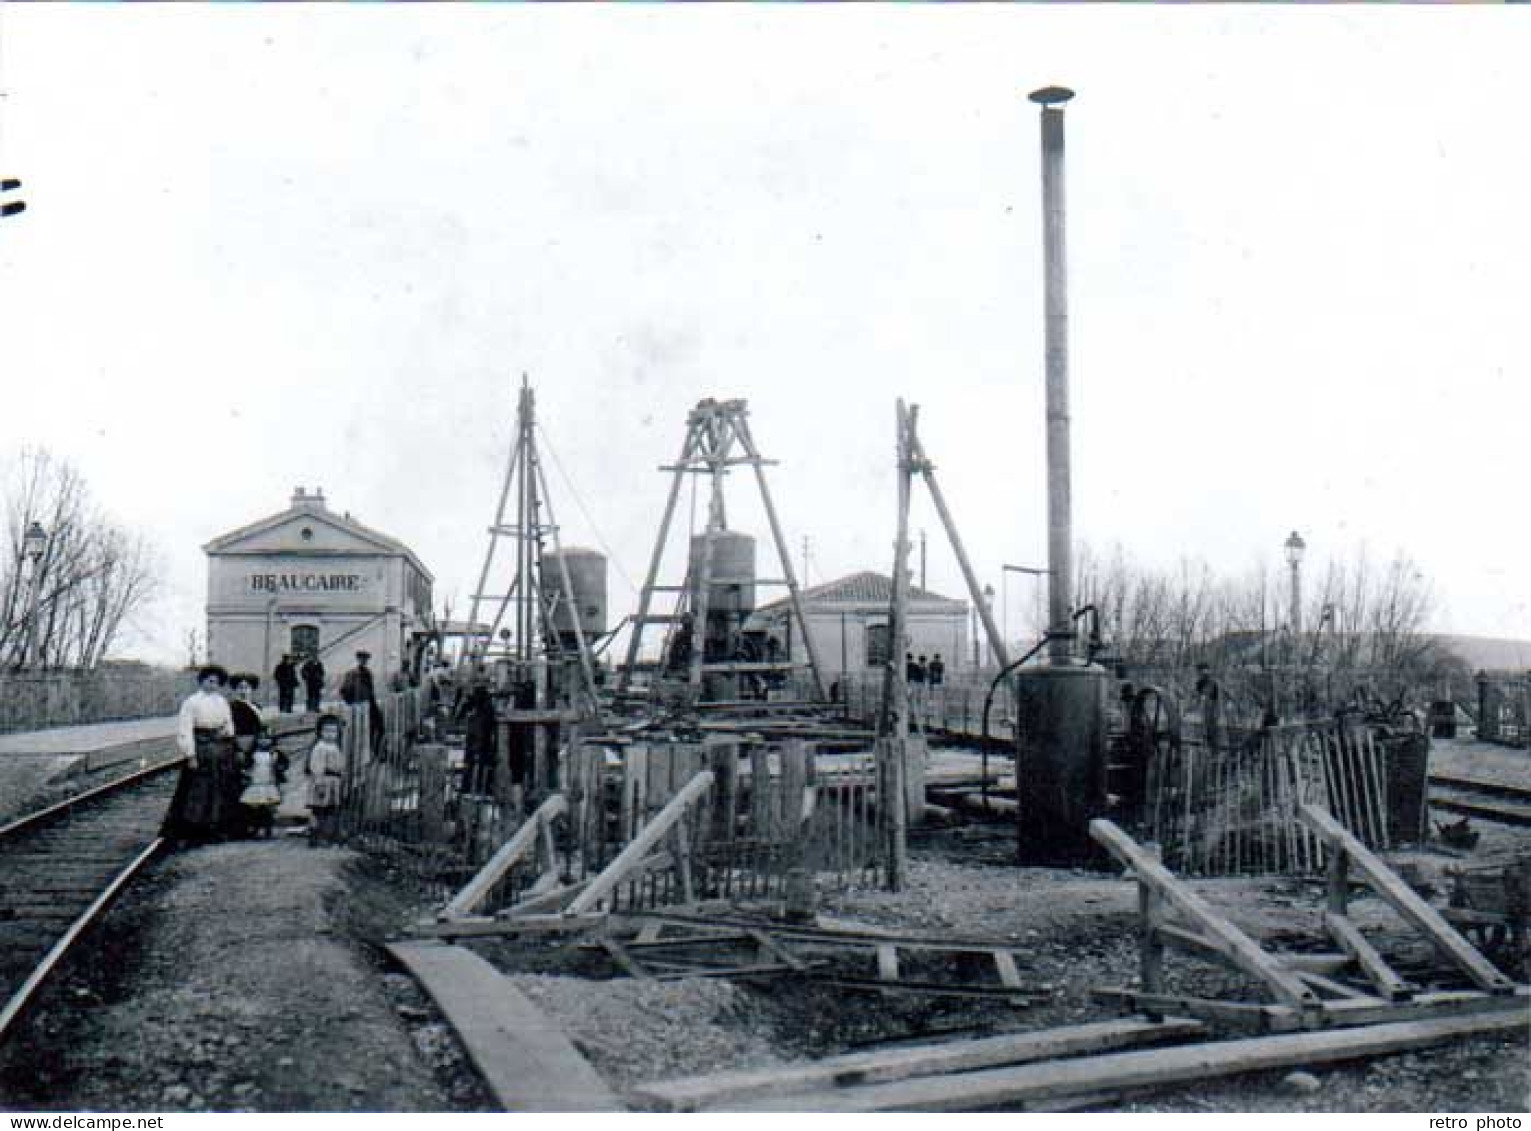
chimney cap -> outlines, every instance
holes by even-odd
[[[1044,106],[1062,105],[1074,97],[1075,92],[1069,88],[1058,86],[1048,86],[1032,91],[1028,96],[1030,100]]]
[[[321,509],[325,509],[325,500],[322,488],[316,488],[311,494],[303,487],[298,485],[295,489],[290,501],[290,506]]]

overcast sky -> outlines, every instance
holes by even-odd
[[[796,559],[810,538],[810,582],[889,564],[894,526],[894,398],[920,404],[923,436],[981,575],[999,589],[1002,563],[1040,565],[1045,557],[1038,120],[1025,92],[1055,82],[1079,91],[1067,110],[1076,525],[1079,539],[1166,566],[1185,554],[1232,573],[1277,562],[1288,531],[1301,530],[1316,568],[1331,554],[1408,552],[1439,588],[1439,629],[1531,638],[1525,449],[1531,433],[1527,107],[1531,105],[1531,35],[1516,9],[912,7],[51,7],[0,4],[0,174],[24,178],[28,212],[0,223],[0,455],[37,443],[79,467],[108,511],[161,545],[169,592],[129,649],[147,658],[176,659],[205,599],[204,541],[284,507],[294,485],[323,486],[333,506],[411,544],[461,611],[481,562],[524,371],[532,378],[551,450],[574,484],[555,499],[567,541],[611,548],[611,605],[628,611],[648,558],[688,409],[701,397],[746,397]],[[923,499],[931,588],[962,597],[960,576]],[[742,479],[733,485],[733,525],[766,536]],[[1026,583],[1007,588],[1013,632]]]

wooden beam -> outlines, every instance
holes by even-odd
[[[576,915],[556,914],[528,914],[504,917],[470,917],[433,923],[417,924],[415,934],[441,939],[506,936],[525,934],[575,933],[600,927],[604,921],[604,916],[597,914]]]
[[[702,795],[713,781],[712,772],[704,770],[695,775],[629,843],[569,906],[568,914],[580,915],[590,911],[607,899],[610,894],[665,836],[669,830],[684,814],[688,806]]]
[[[1391,1001],[1401,1000],[1412,996],[1415,988],[1393,970],[1379,953],[1347,917],[1329,912],[1324,917],[1326,929],[1335,942],[1359,965],[1384,999]]]
[[[1373,1006],[1386,1005],[1386,1000],[1320,974],[1304,971],[1297,974],[1303,981],[1318,990],[1331,994],[1336,998],[1351,1002],[1361,1002]]]
[[[1424,935],[1441,953],[1452,961],[1479,987],[1491,993],[1507,994],[1514,992],[1514,983],[1490,963],[1445,919],[1370,850],[1323,809],[1304,803],[1299,810],[1301,818],[1325,839],[1331,852],[1343,852],[1369,885],[1407,921]]]
[[[639,1085],[631,1094],[642,1107],[664,1111],[695,1111],[719,1104],[807,1090],[887,1082],[945,1073],[958,1072],[1177,1040],[1202,1035],[1206,1028],[1196,1021],[1173,1017],[1159,1023],[1138,1019],[1126,1019],[932,1045],[854,1053],[763,1069],[737,1070]]]
[[[1155,994],[1133,989],[1105,988],[1092,991],[1090,996],[1100,1001],[1117,1003],[1124,1010],[1149,1016],[1183,1015],[1207,1019],[1225,1027],[1248,1032],[1263,1033],[1294,1030],[1301,1027],[1300,1012],[1285,1006],[1203,998],[1187,995]]]
[[[1276,956],[1283,966],[1295,971],[1332,975],[1341,971],[1354,963],[1353,958],[1347,954],[1323,953],[1283,953]]]
[[[1319,1002],[1317,995],[1240,930],[1193,892],[1112,822],[1097,818],[1089,823],[1090,836],[1108,849],[1121,863],[1133,870],[1139,884],[1152,884],[1164,900],[1227,953],[1228,958],[1243,971],[1263,982],[1281,1002],[1300,1008],[1316,1006]]]
[[[397,943],[386,948],[420,983],[442,1011],[501,1108],[507,1112],[622,1111],[623,1106],[565,1033],[485,960],[468,949],[437,944]]]
[[[488,895],[495,885],[502,881],[513,866],[526,856],[536,843],[542,821],[549,822],[567,810],[567,802],[563,794],[555,793],[544,802],[500,848],[475,876],[444,906],[439,914],[443,919],[456,919],[470,914]]]
[[[831,1112],[936,1111],[971,1112],[1084,1094],[1104,1094],[1193,1083],[1250,1072],[1330,1063],[1429,1047],[1480,1034],[1522,1031],[1526,1021],[1518,1014],[1500,1012],[1462,1018],[1386,1024],[1344,1030],[1294,1033],[1092,1056],[839,1089],[807,1091],[718,1107],[714,1110],[750,1110]]]

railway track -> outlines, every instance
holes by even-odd
[[[68,952],[163,846],[158,833],[175,788],[181,758],[174,755],[173,740],[166,740],[164,759],[0,826],[0,1001],[0,1043]],[[306,733],[311,726],[293,720],[272,728],[278,740]]]
[[[1478,779],[1432,774],[1429,778],[1430,793],[1429,802],[1432,807],[1503,824],[1531,827],[1531,788],[1510,785]]]
[[[0,993],[6,1000],[0,1011],[0,1041],[68,951],[162,845],[157,833],[174,790],[179,759],[168,759],[0,827]]]

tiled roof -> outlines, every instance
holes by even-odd
[[[844,577],[802,590],[800,596],[805,606],[821,608],[825,606],[873,604],[890,604],[892,599],[892,577],[872,571],[861,571]],[[910,585],[909,601],[945,604],[964,608],[966,603]],[[784,597],[756,609],[756,615],[767,615],[787,607],[791,599]]]

